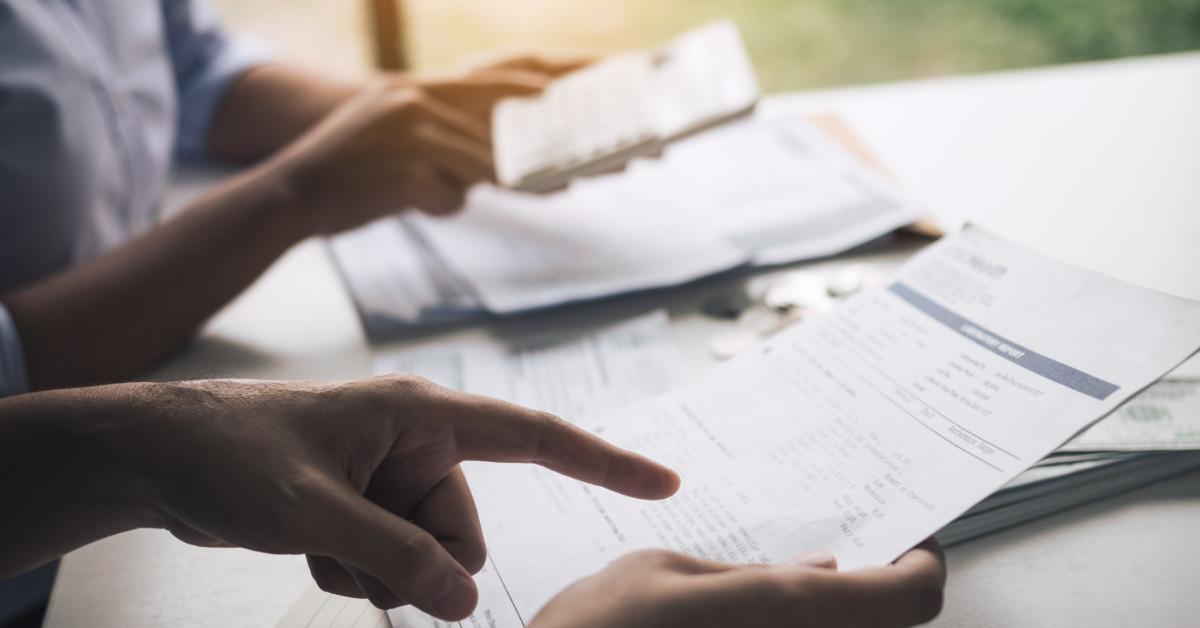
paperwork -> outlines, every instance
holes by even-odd
[[[778,264],[834,254],[914,221],[917,210],[803,118],[753,119],[724,126],[669,147],[661,161],[636,161],[627,173],[583,181],[561,194],[539,197],[491,188],[478,188],[466,212],[447,219],[415,217],[412,223],[453,270],[473,285],[484,306],[492,312],[509,313],[624,292],[673,285],[745,264]]]
[[[507,612],[491,609],[493,625],[521,625],[567,583],[595,571],[624,552],[645,547],[665,547],[724,562],[769,562],[817,551],[832,551],[844,569],[884,564],[946,524],[1193,353],[1200,344],[1200,305],[1059,264],[970,228],[927,249],[903,267],[887,287],[858,294],[824,318],[786,330],[761,347],[711,371],[696,382],[603,420],[606,437],[674,466],[685,480],[680,493],[665,502],[639,503],[564,479],[537,468],[495,466],[471,477],[489,543],[491,580],[503,586]]]
[[[616,197],[606,184],[579,186],[561,195],[539,197],[488,187],[475,188],[466,212],[450,218],[412,217],[412,223],[457,274],[469,280],[487,310],[497,313],[509,313],[645,289],[675,285],[743,265],[747,258],[736,246],[723,240],[701,222],[681,224],[670,214],[647,205],[633,206]]]
[[[701,134],[672,145],[660,159],[633,162],[627,172],[581,181],[565,191],[547,195],[531,195],[485,186],[474,189],[462,214],[444,220],[413,214],[385,220],[330,240],[331,251],[371,334],[382,335],[413,324],[434,324],[517,312],[634,291],[667,287],[747,265],[781,264],[834,254],[872,240],[912,221],[919,213],[915,205],[805,119],[797,116],[759,116]]]
[[[938,532],[937,537],[943,545],[949,546],[1127,491],[1195,469],[1200,467],[1200,452],[1173,452],[1169,453],[1141,454],[1125,453],[1063,464],[1040,465],[1023,474],[1007,486],[998,491]]]
[[[938,538],[947,546],[1099,499],[1123,492],[1200,467],[1200,379],[1163,379],[1128,401],[1109,416],[1075,438],[972,509],[938,533]],[[1173,377],[1180,372],[1178,368],[1167,377]]]
[[[589,428],[598,429],[599,425],[588,421],[670,389],[679,383],[681,369],[679,356],[670,334],[666,311],[657,311],[584,334],[561,333],[533,335],[512,339],[479,338],[417,350],[382,351],[376,356],[376,373],[415,373],[447,387],[490,396],[556,413]]]
[[[670,333],[666,311],[659,310],[587,333],[564,333],[525,335],[514,338],[472,337],[457,342],[416,349],[383,350],[376,355],[375,373],[405,372],[418,374],[442,385],[549,410],[595,429],[600,426],[586,420],[666,391],[679,383],[680,358]],[[378,622],[388,625],[384,613],[359,600],[340,597],[310,587],[278,624],[279,628],[375,628]],[[490,562],[474,577],[481,595],[477,612],[462,625],[495,625],[496,617],[507,617],[504,625],[512,625],[513,610],[494,566]],[[394,628],[453,625],[433,618],[410,606],[389,612]],[[463,465],[469,481],[475,483],[496,465]]]
[[[277,628],[392,628],[385,614],[365,599],[348,598],[326,593],[311,585],[276,624]]]
[[[331,256],[349,290],[368,332],[379,334],[421,321],[433,324],[478,319],[483,313],[477,297],[466,282],[455,276],[449,269],[412,229],[405,218],[397,217],[374,222],[362,228],[328,240]]]
[[[1130,454],[1073,453],[1016,475],[1187,357],[1200,343],[1200,305],[1061,265],[970,228],[916,255],[886,286],[858,294],[826,316],[791,328],[689,385],[618,413],[583,420],[584,425],[603,429],[606,437],[673,465],[684,478],[682,493],[662,503],[628,500],[531,467],[467,465],[488,540],[489,562],[477,579],[482,600],[476,614],[462,625],[521,626],[560,589],[629,550],[656,545],[731,563],[776,561],[811,551],[833,551],[844,569],[884,563],[957,517],[938,537],[953,543],[1101,496],[1119,488],[1193,467],[1197,461],[1176,453],[1153,463]],[[387,370],[414,366],[444,382],[470,388],[466,348],[380,361]],[[523,403],[556,402],[538,386],[511,384],[528,379],[494,373],[479,380]],[[530,356],[545,377],[556,370],[545,350],[527,342],[493,355]],[[629,338],[665,338],[659,319],[621,325],[605,334],[643,330]],[[389,613],[397,627],[444,625],[409,608]],[[557,370],[581,367],[599,337],[573,341],[574,367],[560,361]],[[670,342],[661,342],[657,359],[669,354]],[[614,346],[641,347],[639,340]]]
[[[759,117],[707,132],[669,150],[664,159],[636,161],[625,176],[607,182],[631,217],[642,211],[667,212],[681,229],[697,222],[711,227],[725,240],[737,246],[757,266],[794,262],[838,253],[917,219],[917,206],[808,119],[800,116]]]

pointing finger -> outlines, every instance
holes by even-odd
[[[668,497],[678,489],[680,479],[673,471],[642,456],[615,446],[550,414],[486,397],[456,392],[429,384],[434,393],[421,396],[425,400],[417,410],[430,420],[447,422],[452,430],[459,457],[464,460],[535,463],[562,474],[630,496],[652,499]]]

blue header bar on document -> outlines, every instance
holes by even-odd
[[[966,319],[932,300],[903,283],[897,282],[889,286],[889,291],[941,323],[982,347],[1003,358],[1029,371],[1088,396],[1102,401],[1117,390],[1118,386],[1028,349]]]

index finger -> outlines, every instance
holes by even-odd
[[[431,398],[427,414],[435,420],[445,420],[451,425],[460,458],[464,460],[534,463],[564,475],[630,496],[649,499],[665,498],[675,493],[679,486],[679,478],[673,471],[643,456],[615,446],[551,414],[490,398],[445,390],[445,394]]]
[[[481,75],[472,75],[458,78],[431,80],[422,83],[422,89],[436,98],[459,105],[484,104],[489,105],[502,98],[533,95],[541,91],[546,85],[545,79],[529,73],[516,70],[504,70]]]
[[[532,53],[526,53],[511,56],[491,62],[476,69],[483,72],[499,69],[510,69],[534,72],[551,77],[557,77],[585,67],[594,63],[598,57],[587,55],[548,55]]]

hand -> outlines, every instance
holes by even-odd
[[[118,460],[133,460],[142,477],[148,478],[155,523],[186,542],[206,546],[229,545],[278,554],[307,554],[313,577],[324,590],[343,595],[369,598],[380,608],[410,604],[445,620],[462,620],[473,610],[478,594],[469,574],[481,569],[486,553],[470,491],[458,465],[463,459],[531,463],[638,498],[664,498],[679,487],[675,473],[644,458],[611,445],[552,416],[488,398],[458,393],[412,377],[391,376],[335,385],[217,382],[136,386],[129,428],[108,432]]]
[[[574,584],[552,600],[530,623],[530,628],[598,628],[617,625],[626,628],[696,628],[738,626],[805,628],[873,628],[906,627],[932,620],[941,610],[946,565],[940,549],[931,538],[887,567],[839,573],[832,557],[768,566],[735,566],[705,561],[666,551],[647,551],[626,555],[599,573]]]
[[[438,216],[460,209],[467,190],[476,183],[494,179],[490,129],[491,110],[503,98],[536,94],[556,76],[580,67],[587,61],[574,59],[557,60],[531,55],[500,60],[451,77],[423,79],[400,75],[386,77],[342,104],[265,166],[266,181],[277,182],[292,199],[305,234],[328,234],[348,229],[399,209],[413,207]]]

